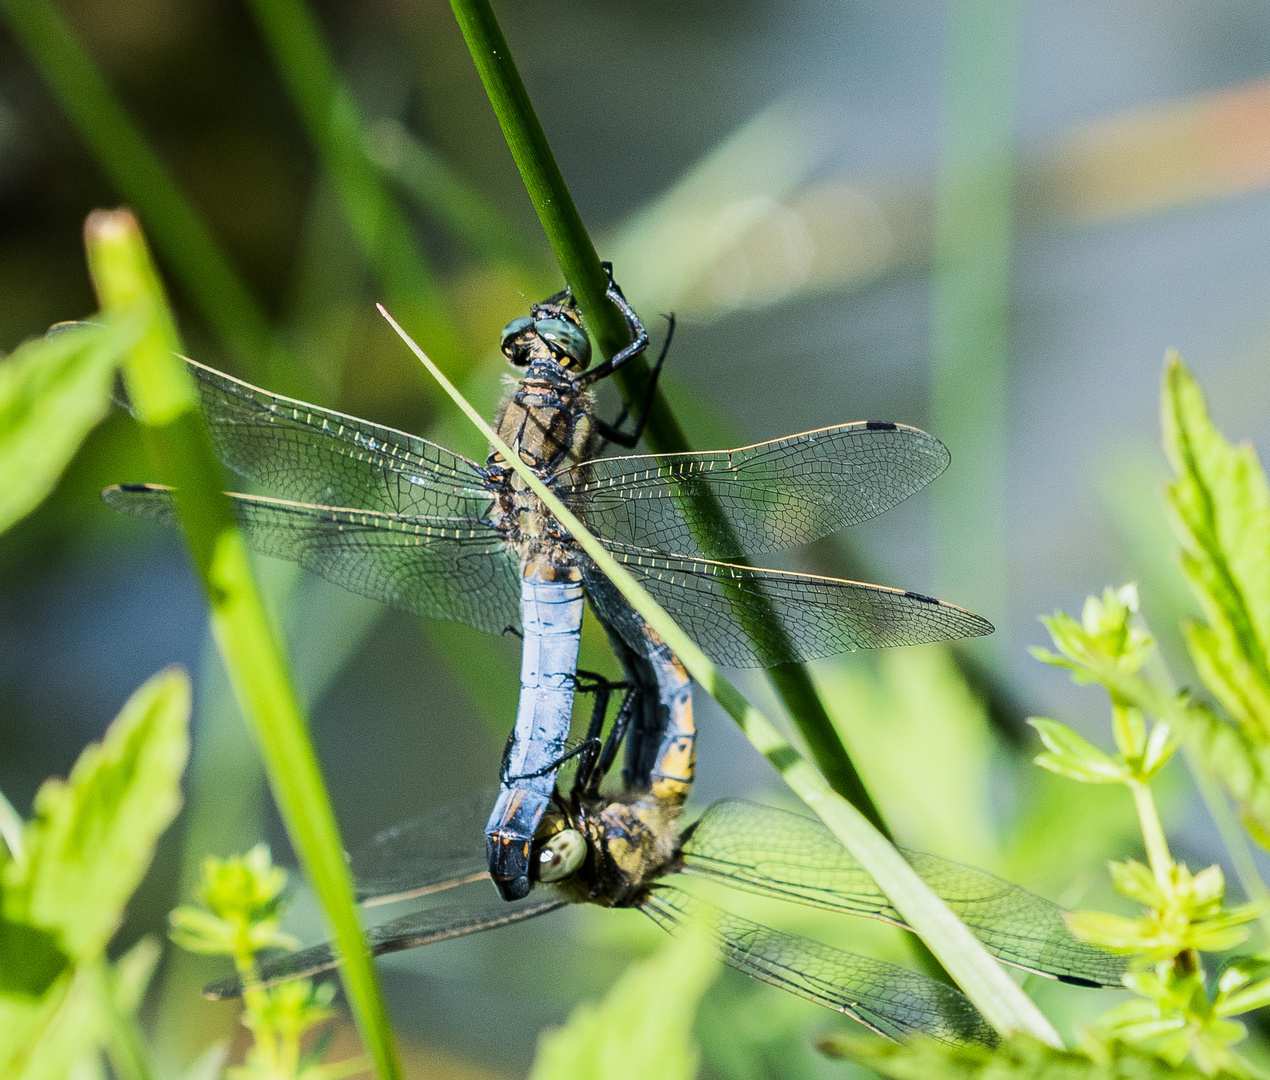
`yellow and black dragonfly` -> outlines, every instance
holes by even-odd
[[[590,344],[568,290],[547,299],[503,330],[502,351],[524,374],[501,404],[495,424],[500,434],[719,664],[766,667],[848,651],[964,638],[989,633],[992,625],[971,612],[914,592],[846,580],[744,566],[721,560],[795,546],[877,516],[942,473],[950,457],[940,441],[912,427],[889,422],[845,423],[729,451],[599,458],[606,442],[635,446],[647,408],[628,433],[597,419],[590,387],[647,347],[648,334],[610,276],[609,296],[626,317],[634,342],[616,356],[592,369]],[[225,465],[278,496],[231,495],[250,544],[266,554],[291,560],[350,590],[425,617],[452,619],[495,634],[511,630],[523,635],[522,693],[502,772],[502,795],[487,824],[489,870],[506,899],[527,892],[530,848],[567,752],[584,597],[589,598],[633,681],[650,688],[660,677],[646,663],[657,651],[640,619],[496,452],[482,465],[417,436],[266,391],[189,360],[215,450]],[[646,772],[666,725],[664,694],[629,695],[645,712],[630,721],[631,748]],[[169,490],[134,483],[106,489],[105,500],[122,511],[163,520],[175,517]],[[699,509],[706,495],[726,522]]]

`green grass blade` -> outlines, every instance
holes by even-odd
[[[258,370],[263,359],[276,347],[267,318],[218,245],[201,216],[180,189],[56,8],[47,0],[0,0],[0,11],[105,172],[145,222],[157,246],[186,291],[236,359],[247,370]]]
[[[221,489],[221,473],[199,413],[194,386],[180,358],[174,323],[135,219],[125,211],[94,213],[84,227],[90,267],[104,312],[144,315],[146,328],[124,365],[125,383],[162,479],[178,487],[178,509],[197,572],[208,600],[212,629],[239,702],[260,747],[275,798],[304,871],[321,900],[345,963],[341,973],[359,1029],[383,1080],[397,1080],[401,1073],[385,1003],[359,924],[342,843],[308,731],[308,725],[289,676],[280,641],[265,610],[249,564],[246,548]]]
[[[604,355],[609,358],[629,341],[629,332],[620,313],[606,296],[607,281],[595,249],[550,148],[488,0],[451,0],[451,4],[502,130],[558,262]],[[805,666],[787,663],[769,673],[775,687],[823,773],[837,791],[852,801],[874,825],[886,832],[886,825],[837,733]],[[643,438],[654,453],[681,453],[692,449],[682,428],[659,391],[653,400]],[[707,491],[695,494],[693,516],[708,523],[697,535],[705,553],[712,554],[712,537],[732,538],[732,529],[718,504]],[[615,376],[627,402],[637,406],[643,399],[649,372],[642,359],[619,370]],[[766,629],[780,624],[773,614],[762,620]]]
[[[399,305],[410,325],[436,343],[440,359],[453,371],[465,358],[454,333],[440,289],[405,217],[367,154],[361,119],[352,93],[340,77],[317,22],[303,0],[247,0],[249,6],[313,142],[337,187],[346,215],[368,261],[393,303]]]
[[[564,505],[527,464],[521,461],[382,307],[383,315],[456,403],[643,618],[659,633],[696,681],[722,706],[804,803],[824,822],[846,849],[867,870],[909,926],[913,928],[986,1019],[1002,1035],[1023,1030],[1057,1047],[1059,1038],[1040,1011],[888,841],[856,808],[830,787],[822,775],[787,742],[772,723],[729,683],[689,636],[671,618]]]

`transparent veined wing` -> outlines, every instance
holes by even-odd
[[[414,818],[381,831],[349,857],[359,902],[369,907],[422,896],[488,877],[484,829],[498,794],[498,787],[491,787],[451,804],[431,809]]]
[[[970,611],[915,593],[864,583],[671,555],[606,543],[612,555],[620,561],[715,662],[740,668],[811,660],[850,651],[962,639],[992,633],[992,624]],[[595,581],[600,572],[591,565],[583,571],[585,580]],[[603,593],[597,582],[592,595]]]
[[[822,823],[788,811],[732,800],[714,803],[688,832],[682,849],[685,872],[714,875],[737,887],[828,909],[873,916],[903,926],[903,921],[874,882]],[[928,854],[903,851],[917,872],[998,959],[1030,971],[1080,985],[1119,986],[1127,962],[1075,937],[1065,924],[1062,907],[985,871]]]
[[[702,920],[709,926],[724,962],[744,973],[826,1007],[840,1011],[880,1034],[896,1040],[919,1034],[953,1045],[972,1043],[995,1045],[998,1037],[969,1000],[958,989],[902,967],[840,950],[816,941],[780,932],[731,914],[671,886],[658,885],[641,907],[644,912],[669,931],[690,920]]]
[[[368,929],[365,936],[373,956],[401,951],[521,922],[561,908],[571,902],[553,888],[540,886],[531,896],[515,902],[504,902],[491,888],[489,897],[466,905],[443,906],[412,913]],[[262,984],[267,986],[297,978],[317,975],[336,967],[341,962],[331,941],[297,952],[272,956],[259,963],[258,972]],[[236,997],[242,994],[242,981],[235,976],[204,987],[204,995],[214,1000]]]
[[[252,547],[263,554],[290,560],[351,591],[417,615],[459,621],[492,634],[519,628],[519,560],[490,525],[475,519],[413,517],[298,503],[252,496],[230,495],[236,515]],[[170,523],[176,520],[171,490],[157,485],[124,485],[106,489],[102,496],[109,505],[133,515]]]
[[[729,451],[606,458],[587,462],[560,475],[564,491],[573,486],[570,499],[589,528],[606,540],[673,554],[696,554],[721,559],[790,548],[877,516],[925,486],[947,467],[950,454],[939,440],[915,428],[892,423],[860,422],[829,427]],[[693,505],[692,496],[704,493],[711,495],[731,525],[733,538],[727,537]]]
[[[263,390],[193,361],[186,361],[199,391],[202,410],[218,457],[232,470],[261,484],[275,495],[300,502],[416,516],[475,518],[484,517],[492,499],[485,489],[486,472],[479,465],[432,442],[404,432]]]

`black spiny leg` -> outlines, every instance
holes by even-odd
[[[500,772],[500,779],[503,784],[543,776],[556,770],[575,757],[581,758],[577,776],[589,775],[603,745],[600,736],[611,695],[614,690],[628,688],[629,684],[625,682],[613,682],[594,672],[581,670],[573,677],[576,692],[595,694],[596,700],[586,737],[582,741],[542,768],[529,773],[509,775],[509,759],[515,731],[510,735],[504,751]]]
[[[643,398],[633,428],[629,433],[620,430],[628,415],[628,407],[624,406],[612,425],[598,419],[594,421],[596,430],[607,443],[614,443],[627,449],[633,449],[638,443],[642,435],[656,392],[660,375],[672,340],[675,328],[675,318],[673,314],[666,316],[668,323],[668,331],[657,361],[650,373]]]
[[[599,758],[588,779],[586,787],[582,792],[583,796],[589,798],[598,797],[600,786],[615,762],[619,750],[624,740],[636,710],[642,707],[642,693],[632,684],[628,684],[627,693],[601,752]]]
[[[606,295],[620,310],[630,330],[632,341],[615,355],[595,368],[583,373],[576,381],[576,386],[585,387],[608,376],[645,350],[649,343],[649,337],[645,328],[613,278],[612,263],[601,263],[608,277]]]

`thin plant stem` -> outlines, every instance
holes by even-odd
[[[353,1013],[382,1080],[399,1080],[401,1073],[386,1006],[356,912],[351,879],[335,819],[308,730],[308,723],[292,684],[280,639],[264,605],[228,500],[222,492],[221,473],[198,408],[196,388],[178,354],[180,345],[172,315],[136,219],[128,211],[97,211],[86,221],[85,234],[90,269],[104,313],[144,317],[145,329],[123,365],[125,386],[161,479],[175,486],[176,503],[194,565],[208,603],[212,630],[241,709],[260,747],[274,796],[300,862],[324,908],[344,962],[342,976]]]
[[[830,787],[824,778],[718,670],[695,643],[608,552],[530,468],[514,454],[418,346],[381,306],[381,313],[449,395],[635,609],[657,631],[695,679],[739,725],[747,738],[878,884],[909,927],[915,931],[991,1025],[1003,1035],[1022,1030],[1054,1046],[1061,1045],[1056,1032],[1034,1004],[881,833],[860,812]]]
[[[1133,780],[1129,785],[1139,820],[1149,864],[1158,885],[1165,891],[1171,889],[1173,862],[1168,847],[1167,841],[1149,783]]]
[[[620,312],[606,295],[608,281],[597,253],[563,177],[488,0],[451,0],[451,5],[506,140],[562,272],[580,306],[583,317],[605,356],[610,358],[630,341],[629,331]],[[796,662],[770,669],[768,675],[817,764],[834,789],[852,802],[874,826],[889,836],[888,827],[834,727],[807,669]],[[741,550],[729,522],[712,494],[703,488],[690,495],[695,509],[689,520],[707,523],[693,533],[707,555],[719,555],[720,549]],[[684,453],[691,449],[687,436],[659,390],[652,402],[643,439],[654,453]],[[649,374],[642,358],[614,373],[627,403],[642,402]],[[770,609],[761,621],[766,633],[781,623]],[[744,560],[731,556],[730,561],[744,565]]]
[[[247,371],[260,371],[270,354],[280,348],[265,314],[220,247],[205,222],[172,177],[51,0],[0,0],[0,11],[103,170],[144,221],[166,263],[236,361]]]

